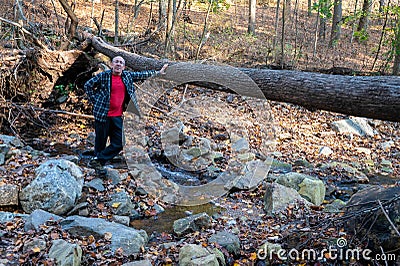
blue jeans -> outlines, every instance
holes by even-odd
[[[95,155],[98,159],[99,162],[103,165],[109,160],[115,157],[123,148],[123,121],[122,117],[108,117],[106,122],[95,121]],[[108,138],[110,139],[110,144],[106,147]]]

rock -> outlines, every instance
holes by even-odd
[[[126,226],[129,226],[130,221],[130,217],[129,216],[125,216],[115,215],[112,217],[112,221]]]
[[[179,144],[180,141],[184,141],[185,140],[185,136],[182,131],[182,127],[178,128],[179,127],[175,127],[167,129],[161,133],[161,140],[164,145],[167,144]]]
[[[394,145],[395,144],[394,141],[391,140],[380,144],[381,148],[385,151],[390,151],[390,150]]]
[[[339,199],[335,199],[332,203],[326,205],[324,209],[325,212],[340,212],[341,210],[346,204],[345,202]]]
[[[320,205],[323,201],[325,197],[326,190],[324,182],[314,177],[307,175],[293,172],[278,176],[275,182],[284,186],[295,189],[300,195],[310,201],[316,205]]]
[[[400,201],[398,197],[400,194],[400,187],[390,187],[386,188],[378,186],[372,186],[358,192],[351,197],[346,206],[346,211],[345,215],[348,216],[345,228],[349,234],[354,234],[365,242],[369,244],[369,248],[378,253],[382,252],[382,248],[384,251],[399,250],[400,248],[400,238],[389,221],[387,217],[383,214],[380,206],[378,200],[385,206],[385,210],[389,218],[397,229],[400,230]],[[386,206],[385,203],[394,199],[394,201]]]
[[[233,254],[238,255],[240,251],[240,242],[239,238],[235,235],[229,232],[225,231],[220,231],[222,232],[218,232],[210,237],[208,240],[209,243],[218,243],[219,245],[223,247],[229,252]]]
[[[27,217],[24,227],[25,232],[26,231],[33,230],[39,231],[40,230],[40,226],[45,224],[46,222],[50,220],[55,221],[60,221],[65,219],[59,216],[39,209],[38,209],[34,211]]]
[[[250,149],[249,144],[246,138],[241,138],[234,142],[233,142],[231,147],[233,151],[240,153],[244,153],[249,151]]]
[[[44,239],[36,238],[35,239],[29,240],[28,241],[24,243],[23,252],[24,253],[26,253],[30,251],[36,253],[40,253],[38,252],[46,250],[46,242]]]
[[[55,260],[58,266],[78,266],[81,264],[82,254],[82,250],[80,246],[76,244],[72,244],[65,241],[66,240],[59,239],[57,240],[53,240],[52,245],[49,252],[49,257]]]
[[[215,249],[211,251],[199,245],[191,244],[187,244],[180,249],[179,256],[179,266],[226,266],[224,257],[222,253]]]
[[[304,159],[297,159],[293,164],[294,166],[298,166],[307,168],[311,168],[309,169],[313,168],[313,165],[311,163]],[[291,170],[290,171],[291,173]]]
[[[246,153],[238,154],[238,159],[243,162],[247,162],[251,161],[255,159],[255,154],[253,153],[247,152],[249,153]]]
[[[16,213],[6,212],[0,211],[0,223],[4,223],[11,222],[16,218],[20,218],[25,220],[27,219],[29,215],[25,214]]]
[[[332,154],[333,152],[334,151],[330,148],[325,146],[323,147],[321,147],[319,151],[319,155],[326,156],[328,156]]]
[[[173,224],[173,229],[175,233],[179,236],[193,232],[199,231],[203,228],[208,228],[211,224],[211,217],[206,213],[200,213],[195,215],[176,220]]]
[[[48,160],[36,169],[36,178],[20,192],[20,199],[21,205],[25,212],[30,213],[37,209],[45,210],[58,215],[64,214],[74,207],[75,203],[81,195],[83,184],[83,175],[79,167],[75,164],[66,160],[61,159],[59,160]]]
[[[107,171],[106,177],[109,179],[111,179],[111,183],[114,185],[116,185],[120,183],[121,181],[121,179],[119,171],[115,169],[112,169],[108,168]]]
[[[383,159],[380,164],[380,168],[381,172],[388,174],[393,173],[393,167],[391,161],[384,159]]]
[[[268,215],[274,214],[286,208],[287,205],[296,201],[302,201],[306,203],[306,206],[311,204],[306,201],[297,191],[292,188],[287,187],[276,183],[267,183],[266,188],[264,199],[264,209]]]
[[[242,170],[243,174],[231,179],[233,180],[229,182],[225,185],[226,190],[231,188],[235,189],[244,190],[253,190],[267,177],[269,169],[269,165],[265,164],[262,160],[258,160],[247,162],[245,166]]]
[[[346,119],[333,122],[332,125],[333,129],[340,133],[348,133],[363,136],[374,137],[375,133],[371,126],[368,124],[368,120],[366,118],[354,117],[349,118],[351,119]]]
[[[18,199],[19,189],[17,186],[9,184],[4,184],[6,185],[0,185],[0,206],[18,206],[19,202]]]
[[[6,155],[7,155],[10,149],[10,145],[8,144],[3,144],[5,143],[1,144],[0,145],[0,165],[3,165],[5,162]]]
[[[8,145],[18,148],[22,148],[24,145],[21,140],[13,136],[4,135],[0,135],[0,142],[1,142]]]
[[[292,165],[275,159],[269,160],[268,159],[264,162],[268,165],[266,166],[270,166],[270,171],[276,173],[284,173],[291,172],[292,170]]]
[[[89,218],[78,216],[71,216],[68,217],[60,223],[63,230],[68,231],[71,235],[78,236],[88,236],[92,235],[96,238],[102,238],[106,234],[111,236],[111,249],[114,253],[117,249],[122,248],[124,254],[128,256],[130,255],[137,254],[141,251],[141,247],[145,246],[148,240],[147,233],[143,230],[139,230],[116,223],[106,221],[106,220],[98,218]]]
[[[126,191],[122,191],[117,193],[111,194],[111,200],[108,204],[115,209],[114,213],[117,215],[127,216],[131,215],[132,210],[136,209]]]
[[[103,182],[100,178],[96,178],[84,184],[84,186],[91,188],[96,189],[96,190],[101,192],[105,190],[105,187],[103,186]]]

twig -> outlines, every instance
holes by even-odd
[[[18,23],[11,21],[2,17],[0,17],[0,21],[2,21],[14,26],[18,27],[22,32],[28,34],[33,40],[35,44],[39,46],[43,49],[47,51],[48,49],[43,43],[30,32],[23,27],[23,26]]]
[[[396,227],[391,220],[389,216],[383,206],[380,200],[378,198],[377,202],[379,203],[380,207],[384,214],[387,219],[392,227],[394,229],[398,236],[400,236],[400,233]]]

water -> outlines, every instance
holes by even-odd
[[[189,216],[184,212],[190,212],[196,214],[205,212],[209,215],[212,216],[224,210],[223,208],[210,203],[206,204],[195,206],[174,206],[171,208],[166,208],[165,212],[153,217],[146,219],[134,220],[129,225],[136,229],[142,229],[146,231],[150,236],[153,232],[162,233],[162,232],[169,233],[173,232],[173,221]]]

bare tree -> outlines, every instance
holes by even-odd
[[[67,0],[59,0],[60,3],[66,13],[71,20],[71,24],[69,26],[68,30],[66,29],[69,39],[71,39],[75,37],[76,30],[78,23],[78,19],[71,7],[68,3]]]
[[[248,33],[251,34],[255,35],[255,31],[256,17],[256,0],[249,0],[249,16],[248,29]]]
[[[114,40],[114,44],[118,44],[119,28],[119,0],[116,0],[115,3],[115,31]]]
[[[341,35],[342,13],[342,0],[334,0],[334,9],[332,23],[332,28],[331,32],[330,45],[331,47],[335,45],[335,43],[339,40]]]

